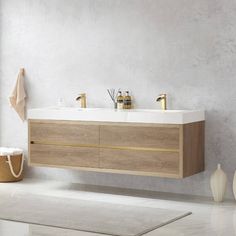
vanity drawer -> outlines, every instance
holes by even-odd
[[[50,122],[43,122],[31,121],[29,125],[30,141],[34,141],[47,142],[62,144],[85,144],[83,145],[90,144],[99,144],[99,125],[89,125],[81,124],[78,122],[58,122],[54,121]]]
[[[100,126],[100,144],[103,145],[119,146],[124,147],[137,147],[154,148],[175,149],[179,149],[179,127],[173,126],[175,127],[160,127],[146,126],[142,127],[138,126],[110,126]]]
[[[163,152],[146,151],[134,150],[126,150],[104,149],[100,149],[100,168],[109,169],[124,170],[131,171],[144,172],[163,173],[175,175],[177,176],[179,173],[179,153]]]
[[[55,166],[68,167],[88,167],[95,168],[99,167],[99,149],[97,148],[79,147],[61,146],[49,145],[31,144],[30,147],[30,164],[38,164]]]

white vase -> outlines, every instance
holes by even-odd
[[[236,172],[235,170],[233,181],[233,191],[235,199],[236,201]]]
[[[221,202],[223,201],[226,190],[227,182],[227,177],[223,170],[221,169],[221,165],[219,164],[218,163],[216,171],[211,175],[210,183],[213,197],[215,202]]]

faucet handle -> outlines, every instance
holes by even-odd
[[[78,96],[77,96],[75,100],[78,101],[82,98],[81,97],[80,95]]]
[[[76,101],[79,101],[82,97],[86,97],[86,93],[83,93],[79,94],[79,95],[76,99]]]
[[[161,99],[166,99],[167,95],[163,93],[164,94],[159,94],[159,95],[156,100],[157,102],[163,100]]]

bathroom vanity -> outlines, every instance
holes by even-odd
[[[204,171],[204,111],[172,110],[163,111],[159,110],[143,110],[145,109],[123,110],[119,111],[111,109],[49,108],[31,109],[28,115],[29,164],[35,166],[40,166],[70,168],[92,171],[118,173],[175,178],[183,178]]]

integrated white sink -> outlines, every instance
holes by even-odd
[[[206,120],[205,119],[205,115],[203,110],[166,110],[166,111],[150,109],[141,109],[121,110],[98,108],[86,108],[64,107],[51,107],[49,108],[44,108],[30,109],[28,112],[28,119],[37,119],[60,120],[71,120],[92,121],[115,122],[126,122],[149,123],[172,124],[183,124]]]

